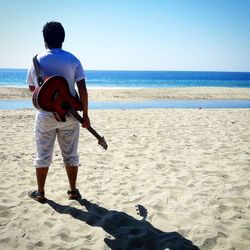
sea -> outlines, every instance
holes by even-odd
[[[222,72],[200,71],[129,71],[107,70],[85,70],[86,80],[88,89],[103,88],[115,88],[119,89],[130,88],[172,88],[195,87],[219,87],[242,88],[250,88],[250,72]],[[130,108],[250,108],[250,100],[183,100],[183,101],[167,100],[163,101],[155,100],[150,101],[136,102],[90,102],[90,108],[97,109],[114,109],[119,108],[123,109]],[[27,73],[27,69],[14,69],[0,68],[0,87],[14,87],[27,88],[26,79]],[[28,108],[32,107],[31,101],[27,100],[0,100],[0,109],[7,109]]]
[[[88,88],[159,88],[204,87],[215,87],[250,88],[250,72],[217,72],[195,71],[127,71],[105,70],[86,70],[86,80]],[[0,87],[27,87],[26,83],[27,69],[2,69],[0,71]]]

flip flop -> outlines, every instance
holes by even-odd
[[[78,189],[74,190],[70,191],[69,189],[67,192],[69,201],[70,200],[77,200],[82,198],[82,197]]]
[[[43,191],[44,192],[40,192],[37,190],[32,190],[34,191],[29,191],[28,194],[28,196],[36,201],[41,202],[39,203],[44,203],[46,200],[45,196],[45,192]]]

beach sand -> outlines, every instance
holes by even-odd
[[[36,188],[35,170],[33,164],[35,153],[33,133],[35,110],[21,109],[20,110],[0,111],[1,127],[0,142],[1,177],[0,194],[0,249],[82,249],[86,250],[119,249],[159,249],[196,249],[191,243],[203,250],[221,249],[234,250],[249,250],[250,240],[250,134],[249,130],[250,118],[249,109],[155,109],[133,110],[89,110],[93,128],[106,138],[109,148],[105,151],[98,147],[96,139],[85,129],[81,129],[79,148],[81,162],[78,179],[78,186],[83,197],[81,201],[69,201],[66,194],[68,187],[67,177],[63,167],[58,145],[55,146],[53,162],[49,172],[46,184],[47,203],[41,204],[29,198],[26,192]],[[117,97],[127,96],[118,91]],[[18,96],[14,90],[12,95],[14,99]],[[148,95],[144,92],[143,99]],[[218,99],[223,99],[223,93]]]
[[[197,87],[191,87],[189,88],[176,88],[142,89],[88,89],[89,95],[92,100],[121,100],[128,100],[132,101],[137,100],[161,100],[168,99],[183,100],[204,99],[211,100],[209,99],[221,100],[219,99],[230,100],[234,99],[243,100],[250,100],[250,88],[231,88]],[[31,95],[30,91],[26,88],[19,88],[5,87],[0,89],[0,99],[30,99]]]

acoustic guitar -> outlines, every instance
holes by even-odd
[[[51,76],[44,81],[43,84],[36,88],[33,94],[32,100],[33,104],[37,109],[45,111],[52,112],[56,120],[60,122],[65,122],[67,114],[71,114],[75,118],[82,124],[84,119],[76,112],[82,110],[82,105],[78,97],[75,97],[70,94],[69,88],[67,80],[63,77],[59,76]],[[97,133],[92,127],[86,129],[95,136],[98,140],[98,144],[102,146],[107,151],[108,146],[104,138]]]

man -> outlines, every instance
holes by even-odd
[[[36,149],[37,151],[35,162],[37,182],[38,189],[33,191],[29,192],[29,196],[35,200],[41,202],[45,202],[45,193],[44,189],[47,175],[52,159],[54,145],[56,137],[60,147],[68,178],[70,187],[67,193],[69,199],[77,199],[81,197],[79,190],[76,188],[76,184],[79,162],[79,157],[77,152],[79,137],[79,122],[69,115],[67,117],[66,122],[58,122],[54,117],[53,113],[38,110],[36,115],[35,128]],[[64,77],[68,83],[71,95],[76,95],[75,84],[76,82],[82,105],[84,122],[82,126],[86,128],[90,127],[90,121],[88,115],[88,95],[86,87],[84,71],[80,62],[75,56],[68,52],[62,50],[62,43],[64,42],[65,34],[63,26],[58,22],[47,22],[43,28],[43,34],[46,50],[38,55],[37,58],[40,70],[43,78],[49,77],[54,75],[58,75]],[[32,93],[38,86],[37,78],[33,64],[28,71],[27,82]]]

